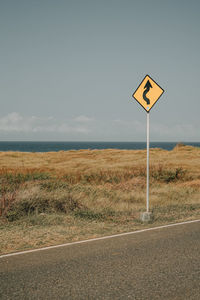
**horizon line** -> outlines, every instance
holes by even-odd
[[[67,140],[0,140],[0,142],[43,142],[47,143],[50,142],[54,142],[75,143],[146,143],[146,141],[119,141],[121,140],[109,141],[100,140],[90,141],[77,140],[75,141],[71,140],[65,141]],[[150,141],[150,143],[200,143],[200,141],[183,141],[179,140],[175,141],[170,141],[170,140],[168,141]]]

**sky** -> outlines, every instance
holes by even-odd
[[[146,111],[133,99],[132,95],[147,73],[166,91],[150,111],[150,141],[200,141],[200,120],[199,116],[200,106],[200,17],[200,0],[194,0],[85,0],[0,0],[0,35],[1,39],[0,56],[0,141],[7,141],[146,141]]]

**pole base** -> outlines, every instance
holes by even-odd
[[[140,220],[143,222],[151,222],[153,219],[153,214],[150,212],[144,212],[140,214]]]

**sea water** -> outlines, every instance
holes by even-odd
[[[34,141],[0,141],[0,151],[9,151],[32,152],[48,152],[52,151],[52,152],[64,150],[65,151],[69,150],[92,149],[125,149],[127,150],[146,149],[146,142],[88,142],[65,142],[59,141],[61,142],[56,142],[48,141],[50,142]],[[172,150],[176,146],[177,142],[150,142],[150,148],[161,148],[167,150]],[[187,145],[191,145],[196,147],[200,147],[200,142],[183,142]]]

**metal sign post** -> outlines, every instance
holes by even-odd
[[[146,198],[146,213],[142,213],[141,216],[142,221],[150,221],[151,217],[151,215],[149,207],[149,113],[151,109],[162,95],[164,91],[149,75],[146,75],[142,82],[140,84],[137,89],[132,96],[133,96],[140,105],[144,108],[147,113],[147,177]]]
[[[146,212],[149,213],[149,112],[147,112],[147,180],[146,195]]]

